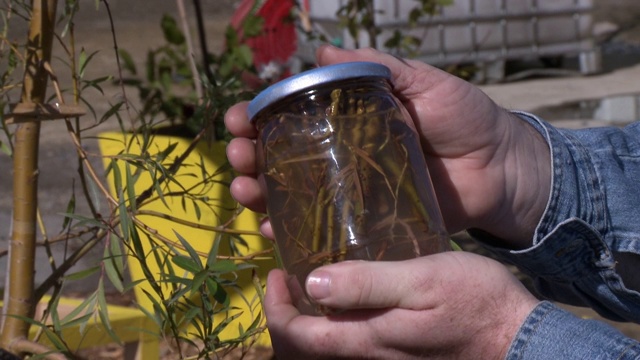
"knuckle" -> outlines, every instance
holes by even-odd
[[[344,294],[344,305],[350,307],[363,307],[371,303],[375,295],[374,290],[375,276],[369,268],[366,263],[353,263],[348,265],[348,269],[343,269],[347,271],[340,271],[340,282],[341,294]]]

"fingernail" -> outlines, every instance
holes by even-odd
[[[331,278],[329,273],[324,271],[313,271],[308,277],[306,283],[306,290],[308,295],[314,299],[319,300],[328,297],[330,294],[330,288]]]

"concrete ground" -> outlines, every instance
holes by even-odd
[[[559,110],[566,105],[571,105],[579,101],[626,94],[640,94],[640,51],[640,3],[635,0],[595,0],[597,7],[594,17],[599,23],[611,23],[620,30],[607,37],[607,51],[604,58],[607,72],[587,77],[538,78],[503,84],[486,85],[481,88],[497,102],[505,107],[549,114],[550,120],[559,126],[580,127],[605,125],[609,123],[588,118],[577,118]],[[60,229],[62,218],[59,213],[63,212],[71,195],[71,183],[77,178],[74,151],[61,121],[44,123],[41,135],[39,193],[40,210],[46,226],[53,234]],[[174,1],[141,1],[113,0],[109,2],[113,12],[119,48],[126,49],[138,60],[140,67],[147,51],[163,43],[159,25],[162,14],[166,12],[176,14]],[[87,78],[116,74],[113,59],[114,47],[108,19],[103,4],[96,10],[93,2],[82,2],[82,8],[76,24],[77,40],[88,52],[99,51],[88,70]],[[217,52],[222,47],[222,32],[237,1],[229,0],[203,1],[207,31],[210,36],[210,49]],[[12,173],[10,159],[3,153],[0,157],[0,201],[0,251],[6,250],[10,234]],[[122,95],[118,86],[109,85],[104,88],[105,96],[93,91],[86,94],[91,104],[99,115],[103,113]],[[49,273],[46,256],[41,252],[38,259],[37,277],[40,281]],[[99,156],[95,141],[88,140],[84,145],[93,158],[94,163],[99,164]],[[98,250],[77,267],[82,268],[94,265],[101,256],[102,250]],[[615,325],[640,340],[640,328],[636,325]],[[81,292],[91,290],[92,284],[85,283],[70,284],[68,291]],[[0,279],[5,274],[6,257],[0,257]],[[64,65],[58,61],[54,66],[64,79]],[[591,313],[578,309],[571,309],[583,316],[596,316]],[[93,132],[115,128],[116,124],[110,123]],[[130,88],[126,96],[134,99],[137,95]],[[95,120],[90,116],[82,120],[88,125]],[[58,249],[57,255],[61,257],[64,249]],[[55,53],[62,55],[59,47]]]

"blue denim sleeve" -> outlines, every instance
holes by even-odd
[[[577,130],[558,129],[532,115],[516,112],[519,117],[537,129],[549,144],[552,159],[552,177],[551,192],[547,207],[536,229],[531,247],[522,251],[487,246],[503,260],[516,265],[534,280],[534,284],[541,295],[547,298],[579,306],[589,306],[605,317],[615,320],[640,322],[640,279],[637,275],[640,265],[640,144],[640,121],[624,128],[608,127]],[[528,318],[514,341],[508,358],[517,359],[552,358],[574,359],[589,358],[640,358],[638,343],[625,337],[603,323],[583,320],[573,316],[544,301]],[[580,356],[582,349],[591,349],[594,342],[607,351],[608,357]],[[471,235],[484,242],[491,243],[490,235],[477,231],[470,231]],[[583,334],[576,338],[568,333]]]
[[[512,342],[505,360],[525,360],[529,359],[542,360],[580,360],[585,359],[596,360],[601,359],[636,360],[640,358],[640,343],[624,336],[614,328],[602,322],[590,320],[581,319],[545,300],[537,306],[529,316]]]

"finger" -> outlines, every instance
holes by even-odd
[[[273,347],[279,359],[332,358],[357,354],[362,354],[362,346],[373,349],[371,342],[372,336],[368,333],[368,329],[353,321],[334,321],[327,317],[301,315],[294,305],[287,284],[287,275],[283,270],[275,269],[270,272],[267,279],[264,307]]]
[[[319,65],[323,66],[338,63],[356,61],[365,61],[379,63],[388,67],[391,72],[394,85],[394,90],[402,97],[409,97],[423,93],[427,89],[444,81],[452,76],[439,69],[422,62],[411,60],[402,59],[370,48],[365,49],[349,50],[342,49],[328,45],[317,48],[316,57]]]
[[[268,218],[264,218],[266,219],[263,219],[260,225],[260,232],[266,237],[270,239],[275,239],[275,235],[274,235],[270,220]]]
[[[265,313],[268,319],[277,319],[281,322],[287,322],[296,316],[300,315],[299,311],[293,305],[291,296],[286,283],[287,278],[287,274],[283,271],[279,269],[274,269],[269,272],[267,279],[265,298]]]
[[[224,121],[227,128],[232,135],[240,137],[254,138],[257,136],[257,132],[255,128],[248,118],[247,111],[248,102],[241,102],[229,108],[225,114]]]
[[[317,302],[328,307],[346,310],[351,309],[363,309],[400,308],[416,310],[437,306],[437,299],[442,290],[435,286],[441,281],[436,263],[437,255],[433,255],[411,260],[388,262],[349,261],[326,266],[313,271],[307,279],[306,286],[307,294]]]
[[[231,194],[239,203],[255,212],[266,213],[266,208],[265,199],[258,182],[255,178],[247,176],[239,176],[234,178],[230,186],[230,190]]]
[[[256,167],[255,146],[254,142],[247,138],[239,137],[231,140],[227,146],[226,149],[227,156],[230,163],[235,170],[245,175],[255,175],[256,171]]]
[[[287,332],[289,325],[296,317],[300,316],[299,312],[292,303],[292,299],[286,284],[286,273],[279,269],[274,269],[269,272],[267,279],[264,306],[267,323],[272,341],[272,344],[276,353],[283,354],[291,353],[292,351]]]

